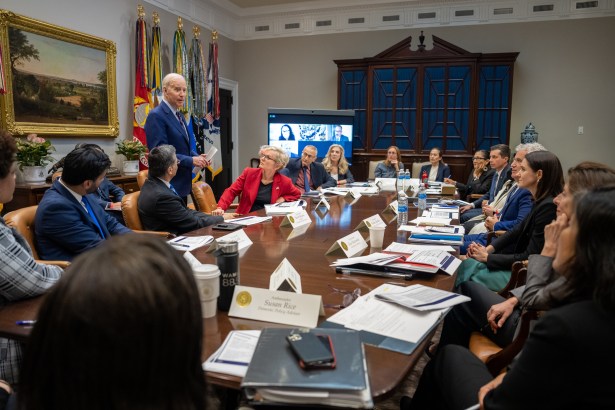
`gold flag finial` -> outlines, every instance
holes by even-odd
[[[193,34],[195,38],[198,38],[200,35],[200,27],[196,26],[194,26],[193,29]]]
[[[179,16],[177,22],[178,30],[182,31],[183,29],[183,24],[181,16],[180,18]]]
[[[158,13],[154,11],[152,15],[153,22],[154,26],[158,26],[160,22],[159,14]]]
[[[212,41],[217,41],[218,37],[218,33],[215,29],[214,32],[213,30],[211,34],[212,38]]]
[[[138,18],[141,19],[143,19],[145,16],[145,12],[144,8],[140,3],[137,7]]]

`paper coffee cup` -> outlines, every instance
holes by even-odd
[[[382,248],[383,246],[383,242],[385,230],[385,227],[375,226],[371,226],[370,228],[369,226],[370,242],[370,246],[374,248]]]
[[[220,271],[216,265],[210,264],[201,264],[203,265],[193,267],[193,271],[197,284],[201,301],[203,318],[215,317],[216,313],[217,300],[219,295],[220,289],[219,283],[220,277]]]

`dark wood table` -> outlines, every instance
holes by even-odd
[[[396,197],[394,193],[372,196],[364,196],[351,206],[341,196],[330,199],[331,209],[321,217],[314,211],[315,204],[310,202],[306,209],[313,222],[304,234],[288,240],[292,229],[279,226],[283,217],[273,217],[272,221],[246,227],[245,232],[254,243],[240,254],[240,281],[242,285],[268,289],[270,275],[285,257],[301,275],[303,293],[323,295],[323,304],[341,304],[342,295],[332,290],[329,285],[349,291],[359,287],[364,295],[390,279],[355,275],[349,276],[336,274],[334,268],[329,266],[338,256],[325,256],[325,253],[334,242],[344,236],[350,234],[363,219],[382,212]],[[375,400],[383,399],[399,385],[416,364],[431,337],[427,337],[410,356],[367,345],[366,352],[371,388]],[[217,349],[231,330],[260,329],[266,327],[280,327],[284,325],[228,317],[225,312],[219,312],[214,318],[204,319],[204,338],[203,361]],[[0,336],[17,338],[25,341],[30,329],[15,325],[15,320],[34,319],[41,299],[37,298],[12,304],[0,309]],[[437,274],[432,277],[415,279],[410,282],[394,281],[403,284],[418,283],[450,291],[454,283],[454,278],[444,274]],[[240,378],[223,374],[208,372],[206,376],[209,383],[237,390],[241,382]],[[203,247],[192,252],[202,263],[215,263],[215,257]],[[385,229],[384,247],[397,238],[396,222],[392,221]],[[204,228],[190,233],[196,235],[210,234],[215,237],[224,236],[227,232]],[[327,317],[337,313],[337,309],[325,309]],[[416,216],[416,208],[410,207],[410,220]],[[258,211],[257,215],[264,215],[264,211]],[[371,252],[369,246],[365,253]]]

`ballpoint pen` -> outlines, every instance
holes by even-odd
[[[21,321],[16,321],[16,324],[19,326],[33,326],[36,322],[36,320],[19,320]]]
[[[412,280],[414,275],[413,273],[404,273],[385,271],[373,271],[361,269],[336,267],[336,273],[347,275],[354,274],[362,274],[370,276],[375,276],[387,278],[397,278],[407,280]]]
[[[186,247],[190,247],[190,245],[177,243],[178,242],[171,242],[172,247],[173,246]]]

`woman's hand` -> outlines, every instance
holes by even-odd
[[[486,228],[490,231],[493,231],[494,229],[494,224],[498,222],[498,218],[494,216],[490,216],[486,218],[485,223],[484,223]]]
[[[512,313],[515,307],[518,303],[518,299],[516,297],[512,297],[498,304],[491,306],[487,313],[487,320],[494,334],[502,327],[507,319]]]
[[[485,247],[475,242],[472,242],[468,247],[467,252],[467,256],[471,257],[480,262],[486,263],[487,261],[488,255],[489,253]]]
[[[347,180],[338,180],[337,183],[338,186],[345,185],[347,182]]]
[[[444,178],[444,181],[446,184],[455,185],[457,184],[457,182],[449,178]]]
[[[478,398],[481,410],[484,410],[484,399],[487,393],[492,390],[496,388],[501,384],[504,377],[505,377],[506,373],[502,373],[499,375],[490,382],[479,389]]]
[[[564,213],[560,213],[554,221],[547,225],[544,229],[544,236],[545,240],[541,255],[551,257],[555,257],[557,246],[557,241],[559,236],[563,229],[569,225],[568,217]]]
[[[276,201],[275,203],[280,203],[285,202],[285,198],[283,197],[279,197]]]
[[[224,214],[224,210],[219,207],[216,208],[216,209],[211,212],[211,214],[216,216],[220,216]]]

